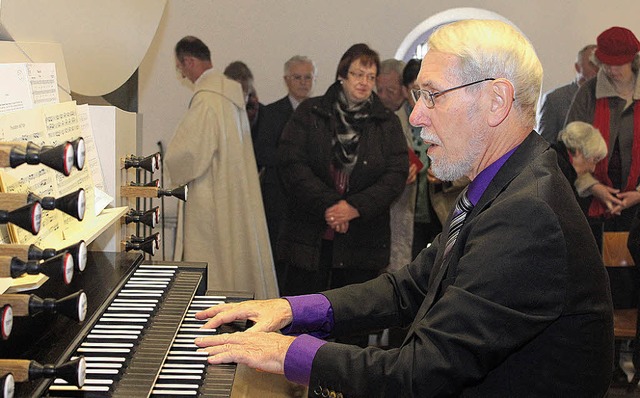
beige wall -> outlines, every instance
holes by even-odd
[[[315,94],[322,94],[333,80],[337,63],[343,52],[353,43],[366,42],[380,53],[382,58],[393,57],[404,39],[414,28],[428,18],[453,8],[470,7],[486,10],[500,15],[513,23],[528,36],[537,50],[545,69],[544,91],[570,81],[574,75],[573,64],[577,50],[595,39],[598,33],[613,25],[627,26],[640,37],[640,0],[612,0],[607,2],[591,0],[402,0],[352,0],[347,2],[338,0],[310,1],[296,0],[168,0],[160,26],[139,71],[139,111],[142,116],[143,154],[157,151],[157,142],[162,141],[166,148],[175,128],[188,105],[191,91],[177,79],[172,51],[176,41],[188,34],[198,36],[210,47],[215,68],[221,71],[230,61],[243,60],[253,70],[260,101],[267,104],[283,96],[285,91],[282,81],[283,63],[294,54],[308,55],[317,62],[319,72]],[[173,200],[166,201],[167,213],[172,214]]]

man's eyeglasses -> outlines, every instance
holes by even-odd
[[[368,83],[375,82],[376,80],[376,75],[374,74],[367,74],[363,72],[358,72],[348,71],[348,74],[352,76],[354,78],[359,81],[365,79]]]
[[[432,92],[428,90],[416,89],[410,90],[413,99],[416,103],[422,98],[427,108],[431,109],[435,107],[435,98],[436,98],[446,93],[462,88],[477,84],[483,82],[496,80],[496,78],[487,78],[458,86],[447,89],[440,91]]]
[[[290,78],[298,82],[306,81],[304,82],[306,82],[314,80],[314,76],[312,75],[302,75],[295,74],[291,75],[288,75],[288,78]]]

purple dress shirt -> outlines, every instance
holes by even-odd
[[[292,308],[293,322],[282,330],[282,334],[299,335],[290,346],[285,356],[284,369],[285,377],[292,382],[304,385],[309,385],[310,376],[313,360],[320,347],[327,342],[321,339],[328,336],[334,326],[333,310],[328,299],[323,294],[311,294],[300,296],[284,297],[290,304]],[[515,147],[485,169],[469,184],[468,191],[469,200],[475,206],[494,177],[507,160],[518,147]]]

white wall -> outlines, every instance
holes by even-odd
[[[348,2],[337,0],[312,1],[294,0],[168,0],[157,34],[139,70],[139,111],[142,115],[143,153],[151,153],[157,150],[157,143],[160,139],[166,147],[180,118],[186,110],[191,93],[177,78],[173,56],[174,44],[185,35],[196,35],[210,47],[214,68],[221,71],[230,61],[243,60],[252,69],[261,102],[267,104],[283,96],[285,91],[282,81],[283,63],[294,54],[308,55],[316,61],[319,71],[315,94],[322,94],[333,80],[338,59],[352,43],[365,42],[378,51],[383,59],[393,57],[403,40],[416,26],[429,17],[452,8],[473,7],[497,13],[517,25],[533,43],[545,69],[544,91],[570,81],[574,75],[573,64],[577,51],[587,43],[593,43],[600,32],[613,25],[625,26],[640,36],[640,0],[612,0],[607,2],[591,0],[395,0],[352,0]],[[168,200],[167,210],[174,205]]]

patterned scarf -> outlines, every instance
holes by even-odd
[[[371,101],[370,99],[358,104],[350,104],[346,98],[344,92],[340,90],[338,96],[338,100],[334,105],[338,121],[336,130],[332,142],[334,157],[333,162],[336,168],[348,175],[350,175],[357,161],[358,153],[359,140],[366,121],[370,115]]]
[[[640,173],[640,101],[635,101],[634,108],[634,133],[632,148],[632,159],[630,172],[625,187],[621,187],[621,191],[631,191],[635,189]],[[594,119],[593,125],[600,130],[602,136],[605,142],[609,145],[610,129],[610,110],[607,96],[596,100]],[[611,187],[612,183],[608,175],[608,156],[607,156],[597,164],[594,174],[595,178],[602,183]],[[605,205],[597,199],[593,198],[590,205],[588,215],[595,218],[603,216],[607,216],[607,209]]]

